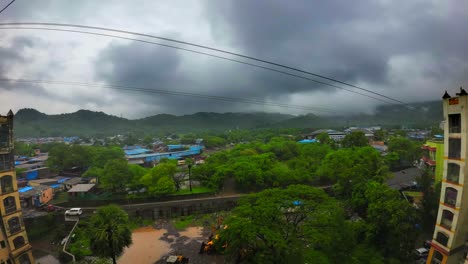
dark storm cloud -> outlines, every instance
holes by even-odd
[[[265,0],[257,1],[240,0],[236,1],[209,1],[207,5],[207,17],[212,21],[211,25],[217,39],[225,39],[223,35],[230,35],[227,41],[234,46],[239,47],[248,54],[297,66],[352,83],[359,81],[372,84],[391,85],[388,74],[391,58],[395,56],[409,56],[422,53],[436,60],[466,60],[468,51],[466,47],[468,35],[463,33],[468,22],[468,15],[463,8],[454,8],[447,10],[438,10],[436,2],[420,1],[401,2],[355,1],[299,1]],[[433,71],[453,75],[444,77],[449,78],[459,73],[460,69],[448,69],[441,64],[440,68],[435,65],[428,67]]]

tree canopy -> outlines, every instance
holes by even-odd
[[[116,257],[120,256],[123,252],[124,248],[129,246],[132,242],[130,226],[128,216],[126,212],[116,205],[110,205],[99,208],[96,213],[91,218],[89,234],[91,248],[96,255],[113,259],[113,263],[116,264]]]

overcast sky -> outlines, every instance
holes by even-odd
[[[344,81],[407,102],[413,102],[440,99],[445,89],[453,93],[462,85],[468,87],[468,2],[455,0],[367,1],[328,0],[324,1],[245,0],[201,1],[176,0],[158,1],[80,1],[48,0],[34,1],[18,0],[0,15],[0,23],[13,22],[40,22],[69,23],[114,28],[167,37],[223,49],[285,64]],[[34,30],[0,30],[0,78],[19,78],[133,86],[145,88],[240,98],[252,100],[332,109],[340,113],[370,112],[382,102],[334,88],[252,67],[188,52],[133,41],[72,33]],[[160,113],[187,114],[201,111],[222,112],[262,111],[301,114],[314,111],[159,94],[112,90],[98,87],[91,87],[0,82],[0,113],[6,114],[9,109],[34,108],[49,115],[85,109],[136,118]],[[165,41],[145,39],[161,43]],[[10,1],[1,1],[2,6]]]

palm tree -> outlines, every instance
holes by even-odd
[[[104,257],[111,257],[114,264],[116,264],[116,257],[121,255],[125,247],[127,247],[132,243],[130,226],[128,216],[126,212],[116,205],[108,205],[98,209],[96,214],[92,216],[90,224],[91,229],[90,236],[91,248],[95,254]]]

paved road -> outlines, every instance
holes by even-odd
[[[416,178],[422,175],[422,171],[418,168],[414,167],[400,171],[396,172],[393,173],[394,177],[388,180],[387,179],[387,184],[392,188],[398,190],[405,187],[412,185],[416,182]]]

